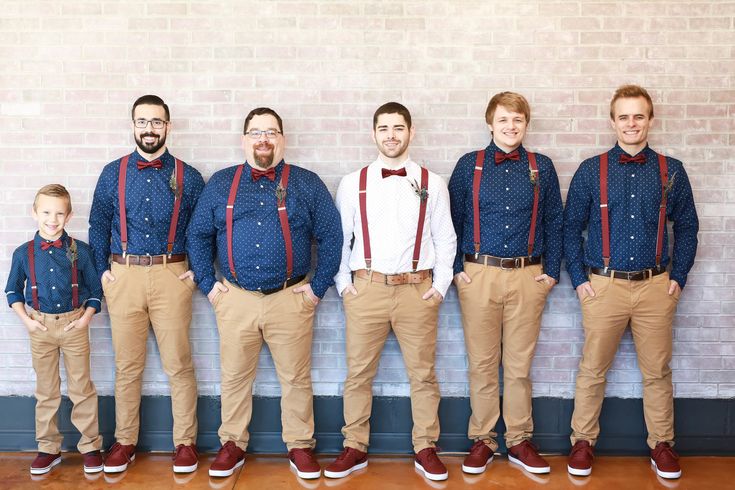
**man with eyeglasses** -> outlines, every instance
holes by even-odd
[[[252,412],[252,389],[263,340],[268,345],[281,386],[282,437],[287,447],[290,464],[300,478],[317,479],[322,471],[312,452],[315,445],[311,372],[311,349],[315,308],[330,286],[339,267],[342,238],[339,215],[326,186],[315,173],[285,162],[283,158],[286,141],[280,116],[270,108],[261,107],[250,111],[245,120],[241,144],[246,156],[245,163],[218,171],[209,180],[195,211],[188,233],[188,250],[198,286],[214,306],[220,339],[221,389],[221,424],[218,433],[222,446],[209,470],[209,476],[227,477],[243,464],[249,441],[248,427]],[[316,242],[317,261],[313,275],[307,278],[312,266],[312,241]],[[222,280],[215,278],[214,259],[219,261]]]
[[[189,329],[192,316],[193,273],[189,270],[185,246],[187,225],[204,186],[203,178],[197,170],[170,154],[165,145],[170,128],[169,108],[159,96],[145,94],[134,102],[132,112],[132,128],[137,147],[135,151],[106,165],[97,183],[90,214],[89,242],[92,246],[97,269],[100,274],[109,312],[116,367],[115,391],[116,441],[108,453],[104,467],[106,473],[124,472],[134,459],[140,424],[141,387],[146,355],[146,343],[150,326],[152,326],[160,353],[163,369],[170,381],[173,419],[173,439],[175,447],[173,471],[179,473],[193,472],[197,467],[197,388],[189,340]]]

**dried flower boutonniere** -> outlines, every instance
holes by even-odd
[[[78,254],[76,240],[75,242],[72,238],[67,249],[66,255],[70,262],[73,263],[77,260]]]
[[[176,197],[181,197],[180,194],[181,190],[179,189],[178,188],[176,174],[176,170],[174,169],[169,180],[169,186],[172,191]]]
[[[429,195],[427,187],[421,187],[415,179],[411,181],[410,180],[410,184],[416,194],[419,198],[421,202],[425,202],[428,199]]]
[[[538,170],[536,170],[532,169],[529,164],[529,176],[530,182],[533,187],[536,187],[538,184]]]
[[[669,179],[664,192],[667,197],[672,190],[677,172],[674,172]]]
[[[279,206],[285,203],[286,196],[287,192],[280,182],[279,183],[276,188],[275,192]]]

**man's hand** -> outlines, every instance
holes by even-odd
[[[29,333],[32,333],[38,330],[43,331],[47,331],[47,327],[40,322],[29,317],[26,318],[28,319],[24,319],[23,322]]]
[[[427,292],[423,294],[422,299],[425,300],[429,300],[432,296],[436,298],[439,302],[443,302],[443,296],[433,287],[431,287]]]
[[[580,302],[587,296],[594,297],[596,294],[589,281],[587,281],[577,286],[576,291]]]
[[[178,276],[178,279],[182,280],[182,281],[186,279],[186,278],[190,278],[194,283],[194,274],[192,270],[189,270],[185,272]]]
[[[344,298],[345,294],[349,293],[353,295],[357,295],[358,293],[356,289],[353,284],[349,284],[342,290],[341,295]]]
[[[454,276],[455,285],[458,285],[461,281],[467,284],[471,283],[471,280],[469,276],[463,271],[458,273]]]
[[[668,291],[668,295],[672,295],[676,292],[682,293],[681,292],[681,288],[678,283],[674,280],[670,280],[670,285]]]
[[[538,282],[543,282],[548,285],[552,288],[557,284],[557,281],[552,277],[546,274],[542,274],[534,277],[534,280]]]
[[[228,293],[228,288],[222,283],[218,281],[214,283],[212,288],[208,294],[207,297],[210,303],[213,304],[214,300],[218,294],[223,293]]]
[[[312,289],[310,283],[308,283],[293,289],[293,293],[296,294],[301,293],[305,293],[308,298],[312,301],[314,305],[317,305],[320,301],[319,297],[314,294]]]
[[[92,318],[95,313],[95,309],[91,307],[87,307],[82,317],[69,323],[64,329],[65,333],[66,332],[72,329],[82,329],[87,328]]]
[[[104,270],[102,277],[103,281],[105,280],[108,282],[114,282],[116,279],[114,275],[112,274],[110,270],[106,270],[105,272]]]

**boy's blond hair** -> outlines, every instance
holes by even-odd
[[[530,106],[525,97],[518,93],[505,91],[494,95],[489,102],[485,112],[486,124],[492,124],[494,114],[498,106],[503,106],[506,110],[519,113],[524,115],[526,119],[526,123],[530,123]]]
[[[650,119],[654,118],[654,112],[652,99],[646,89],[640,86],[631,84],[621,86],[616,90],[610,103],[610,115],[611,119],[615,119],[614,106],[616,101],[621,98],[636,98],[641,97],[645,99],[649,106],[649,117]]]
[[[67,189],[63,185],[59,184],[48,184],[39,189],[34,197],[33,208],[35,212],[38,200],[41,195],[52,197],[61,198],[66,200],[68,204],[68,213],[72,212],[71,196]]]

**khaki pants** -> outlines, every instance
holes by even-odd
[[[102,281],[109,311],[116,366],[115,395],[116,425],[115,438],[122,445],[138,444],[140,417],[141,388],[146,356],[146,344],[149,328],[152,325],[160,353],[163,370],[167,375],[170,383],[173,418],[173,444],[195,444],[197,433],[197,386],[192,360],[189,339],[189,328],[192,316],[192,294],[196,285],[189,279],[181,280],[177,277],[188,269],[188,262],[183,262],[148,266],[112,264],[111,272],[117,279],[112,282]]]
[[[65,332],[64,328],[72,321],[81,317],[85,309],[79,308],[74,311],[62,314],[46,314],[31,310],[30,316],[47,327],[47,331],[38,330],[30,334],[33,367],[36,373],[36,436],[39,451],[51,454],[60,452],[62,438],[57,425],[57,415],[61,399],[59,367],[59,353],[62,352],[67,376],[68,395],[72,402],[71,421],[81,434],[77,447],[81,454],[101,449],[102,439],[99,433],[98,416],[98,397],[93,383],[90,378],[90,359],[89,332],[87,328],[75,329]]]
[[[584,439],[594,445],[600,433],[599,418],[605,391],[606,374],[613,362],[621,338],[629,322],[643,379],[643,400],[645,421],[648,431],[647,443],[653,449],[658,441],[673,444],[673,390],[670,365],[672,354],[672,324],[679,293],[668,295],[669,281],[668,272],[642,281],[631,281],[590,274],[590,282],[597,296],[582,299],[582,309],[585,335],[584,349],[576,381],[575,406],[571,423],[573,431],[571,438],[572,444]]]
[[[252,413],[252,390],[259,355],[264,339],[269,348],[281,386],[281,417],[283,429],[282,437],[288,448],[313,448],[316,444],[314,439],[313,396],[311,378],[311,349],[315,306],[304,293],[294,294],[293,289],[303,285],[305,281],[274,294],[268,295],[245,290],[224,280],[229,290],[226,294],[221,292],[213,299],[220,339],[221,387],[222,423],[218,432],[222,445],[231,440],[242,450],[246,450],[249,440],[248,428]]]
[[[365,452],[368,448],[370,431],[369,422],[372,405],[372,383],[376,373],[381,353],[389,332],[392,327],[400,346],[410,382],[412,417],[413,421],[412,440],[415,452],[435,445],[440,433],[438,410],[440,395],[434,369],[439,301],[433,298],[424,301],[421,296],[431,288],[432,281],[429,277],[420,284],[390,286],[355,277],[353,283],[359,294],[346,293],[343,299],[346,318],[346,349],[348,373],[344,388],[344,413],[345,425],[342,430],[345,440],[344,445]]]
[[[541,317],[550,288],[546,283],[534,281],[534,277],[543,273],[541,264],[514,269],[504,269],[469,262],[464,267],[472,282],[468,284],[461,281],[457,287],[461,310],[469,365],[470,399],[472,414],[469,422],[468,437],[473,440],[482,440],[495,451],[497,447],[495,427],[500,415],[499,396],[499,365],[502,358],[503,374],[503,418],[506,426],[505,441],[510,448],[533,436],[531,366],[540,329]]]

